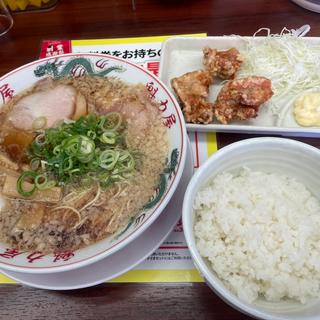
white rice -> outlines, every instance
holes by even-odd
[[[295,299],[303,303],[313,297],[320,297],[320,203],[306,188],[303,184],[285,175],[256,172],[245,168],[237,175],[225,172],[211,179],[208,184],[197,193],[194,205],[196,216],[196,222],[194,228],[197,247],[201,255],[209,260],[214,271],[227,287],[245,301],[252,302],[261,295],[268,301],[279,301],[285,298]]]

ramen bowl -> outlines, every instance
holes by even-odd
[[[238,178],[240,174],[239,169],[244,167],[252,170],[290,177],[304,185],[314,197],[318,197],[320,190],[320,177],[318,166],[320,159],[320,150],[304,143],[283,138],[262,137],[243,140],[229,145],[221,149],[206,161],[191,179],[185,194],[183,206],[183,224],[185,237],[195,265],[200,272],[211,289],[226,302],[236,309],[257,319],[280,320],[315,320],[320,318],[320,309],[319,298],[309,297],[304,304],[294,299],[283,298],[279,301],[266,300],[262,294],[252,301],[245,299],[247,284],[249,282],[248,275],[244,273],[243,282],[239,282],[238,293],[230,289],[231,275],[226,276],[222,280],[213,268],[211,261],[217,261],[222,255],[225,259],[223,270],[227,270],[229,265],[237,265],[237,260],[227,245],[222,254],[217,254],[210,260],[199,253],[205,246],[208,253],[217,252],[215,245],[222,245],[217,241],[208,247],[206,242],[198,236],[203,233],[208,241],[209,235],[218,234],[217,226],[220,221],[214,224],[211,214],[206,216],[205,231],[197,225],[197,232],[195,228],[199,218],[193,208],[200,205],[194,203],[200,190],[205,190],[199,197],[205,212],[207,203],[216,197],[233,205],[241,207],[223,187],[223,195],[219,194],[213,195],[212,189],[208,191],[208,183],[218,175],[224,172],[232,173]],[[259,270],[257,266],[254,270],[261,271],[273,275],[269,262],[276,256],[275,250],[263,251],[264,243],[257,240],[262,232],[256,236],[251,230],[245,229],[241,240],[245,241],[247,235],[252,236],[250,243],[256,252],[263,253],[263,257],[257,255],[255,261],[262,260]],[[231,206],[222,208],[215,202],[216,207],[211,206],[207,213],[219,212],[226,220],[224,227],[232,220]],[[231,237],[248,222],[239,211],[233,216],[242,220],[225,238]],[[254,207],[245,211],[253,222],[258,213],[271,212],[259,207],[259,211],[254,211]],[[263,183],[251,185],[259,192],[267,187],[270,180]],[[288,225],[287,220],[281,220],[284,227]],[[241,187],[244,191],[247,185],[242,183]],[[270,199],[273,195],[270,192],[266,198]],[[303,210],[307,220],[312,221]],[[229,185],[233,182],[228,180],[225,185]],[[283,283],[290,283],[286,278]],[[278,184],[275,190],[280,191]],[[284,238],[287,235],[282,230]],[[242,193],[240,197],[246,198]],[[237,253],[241,250],[237,248]]]
[[[165,167],[161,175],[160,184],[155,190],[150,200],[138,214],[111,236],[95,243],[74,251],[66,250],[48,254],[38,251],[31,251],[21,250],[4,243],[0,243],[0,268],[13,271],[27,273],[50,273],[66,271],[85,266],[105,258],[122,249],[144,232],[157,218],[166,206],[176,189],[182,174],[185,164],[187,135],[182,113],[178,104],[175,99],[163,83],[154,75],[136,64],[111,56],[99,54],[68,54],[50,58],[41,59],[18,68],[0,78],[0,105],[5,103],[43,78],[50,77],[57,79],[64,77],[77,77],[85,75],[116,78],[130,84],[143,84],[147,89],[152,99],[158,102],[162,123],[168,135],[168,150]]]

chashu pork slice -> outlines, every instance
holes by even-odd
[[[69,85],[60,84],[53,87],[42,87],[35,92],[22,97],[13,107],[8,116],[7,120],[17,129],[28,131],[31,131],[34,120],[41,117],[46,117],[46,127],[52,127],[61,120],[66,119],[77,119],[82,115],[87,114],[87,104],[85,98],[73,87]]]

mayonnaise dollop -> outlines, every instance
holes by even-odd
[[[293,113],[296,121],[299,125],[304,126],[320,126],[320,92],[318,93],[311,93],[303,95],[297,98],[295,102],[294,107]]]

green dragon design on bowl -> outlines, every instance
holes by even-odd
[[[127,70],[124,67],[115,65],[106,67],[107,65],[107,59],[101,59],[96,62],[96,67],[95,67],[88,58],[80,57],[69,59],[66,63],[59,61],[57,57],[54,61],[48,61],[43,64],[38,66],[34,71],[35,77],[42,77],[46,75],[50,75],[55,79],[57,79],[68,76],[74,76],[75,72],[79,69],[82,74],[80,75],[88,74],[86,75],[104,77],[114,71],[117,72],[123,72]],[[97,72],[97,67],[102,70],[98,71]]]

